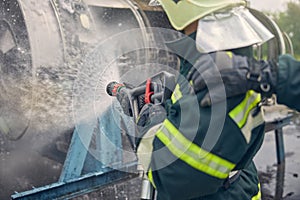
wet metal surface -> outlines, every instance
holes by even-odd
[[[141,178],[135,178],[125,182],[121,182],[113,185],[108,186],[102,189],[89,194],[84,195],[71,199],[74,200],[96,200],[100,199],[107,200],[114,200],[112,199],[121,200],[140,200],[141,186]]]

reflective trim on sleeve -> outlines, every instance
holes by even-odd
[[[259,190],[257,194],[250,199],[252,200],[261,200],[261,188],[260,184],[258,184],[258,188]]]
[[[156,188],[156,186],[153,179],[152,169],[150,168],[148,172],[148,178],[153,187]]]
[[[239,128],[242,128],[245,124],[247,120],[249,114],[251,110],[257,106],[257,105],[261,100],[261,95],[257,93],[256,93],[252,90],[251,90],[247,92],[246,96],[243,101],[230,112],[229,115],[237,124]]]
[[[177,102],[181,97],[182,99],[182,93],[180,87],[180,86],[181,85],[177,84],[172,94],[171,99],[173,104]]]
[[[212,176],[222,179],[228,178],[230,172],[236,165],[218,156],[208,152],[198,146],[189,140],[167,119],[163,122],[163,126],[157,131],[156,135],[165,146],[169,149],[171,153],[192,167],[205,173]]]
[[[255,128],[264,123],[264,119],[263,112],[260,110],[255,110],[257,109],[257,104],[261,101],[261,97],[260,94],[258,94],[251,90],[252,91],[248,91],[243,101],[230,112],[229,115],[235,122],[239,128],[240,128],[247,143],[249,143],[251,139],[252,131]]]

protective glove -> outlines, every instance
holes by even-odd
[[[207,55],[201,56],[194,66],[189,72],[187,76],[188,81],[193,85],[194,91],[196,93],[200,91],[204,91],[208,88],[207,92],[201,102],[201,107],[209,106],[213,103],[216,103],[237,95],[245,94],[249,90],[253,90],[261,94],[266,97],[270,97],[275,92],[277,64],[271,61],[258,61],[252,58],[235,55],[230,52],[217,52]],[[220,93],[225,86],[226,95],[225,96]]]
[[[116,97],[119,102],[124,113],[125,114],[132,117],[133,116],[133,112],[130,102],[129,96],[129,92],[127,88],[125,87],[124,87],[120,89],[119,92],[116,93]]]
[[[139,115],[137,119],[137,123],[138,133],[136,143],[138,147],[138,145],[142,137],[146,134],[149,129],[158,124],[163,122],[166,117],[166,111],[163,106],[150,103],[149,104],[145,104],[141,110]]]

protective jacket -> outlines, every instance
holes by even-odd
[[[150,180],[158,192],[157,200],[181,200],[188,199],[211,200],[219,200],[223,199],[230,200],[255,200],[261,198],[260,189],[257,172],[252,160],[259,149],[262,143],[264,135],[264,125],[263,114],[259,106],[260,100],[260,95],[250,90],[246,95],[241,95],[210,107],[204,108],[199,105],[204,93],[191,94],[190,85],[185,78],[193,65],[201,55],[197,50],[194,42],[190,42],[190,38],[186,37],[168,44],[169,48],[180,56],[181,62],[180,75],[176,87],[171,98],[166,105],[167,117],[156,131],[153,143],[153,151],[148,176]]]
[[[278,103],[286,105],[293,109],[300,111],[300,100],[299,102],[300,96],[300,62],[296,60],[290,55],[283,55],[279,57],[279,61],[277,78],[277,82],[276,93]]]

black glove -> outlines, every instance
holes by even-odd
[[[148,130],[154,126],[162,122],[163,122],[166,117],[166,111],[163,106],[149,103],[151,104],[145,104],[141,110],[137,120],[137,124],[138,132],[136,143],[138,145],[141,139],[145,133],[147,133]]]
[[[259,61],[251,58],[235,55],[230,52],[217,52],[207,55],[201,56],[189,73],[187,77],[188,81],[192,83],[195,93],[205,90],[207,86],[210,90],[204,97],[201,102],[201,106],[208,106],[212,104],[212,99],[214,104],[215,103],[225,100],[227,98],[246,93],[249,90],[253,90],[260,93],[264,96],[269,97],[274,93],[276,82],[276,74],[277,66],[275,62]],[[222,87],[225,87],[226,96],[220,92]]]
[[[130,102],[128,89],[126,87],[122,87],[124,88],[121,88],[119,92],[117,92],[116,97],[120,104],[124,113],[125,114],[132,117],[133,116],[133,112]]]

